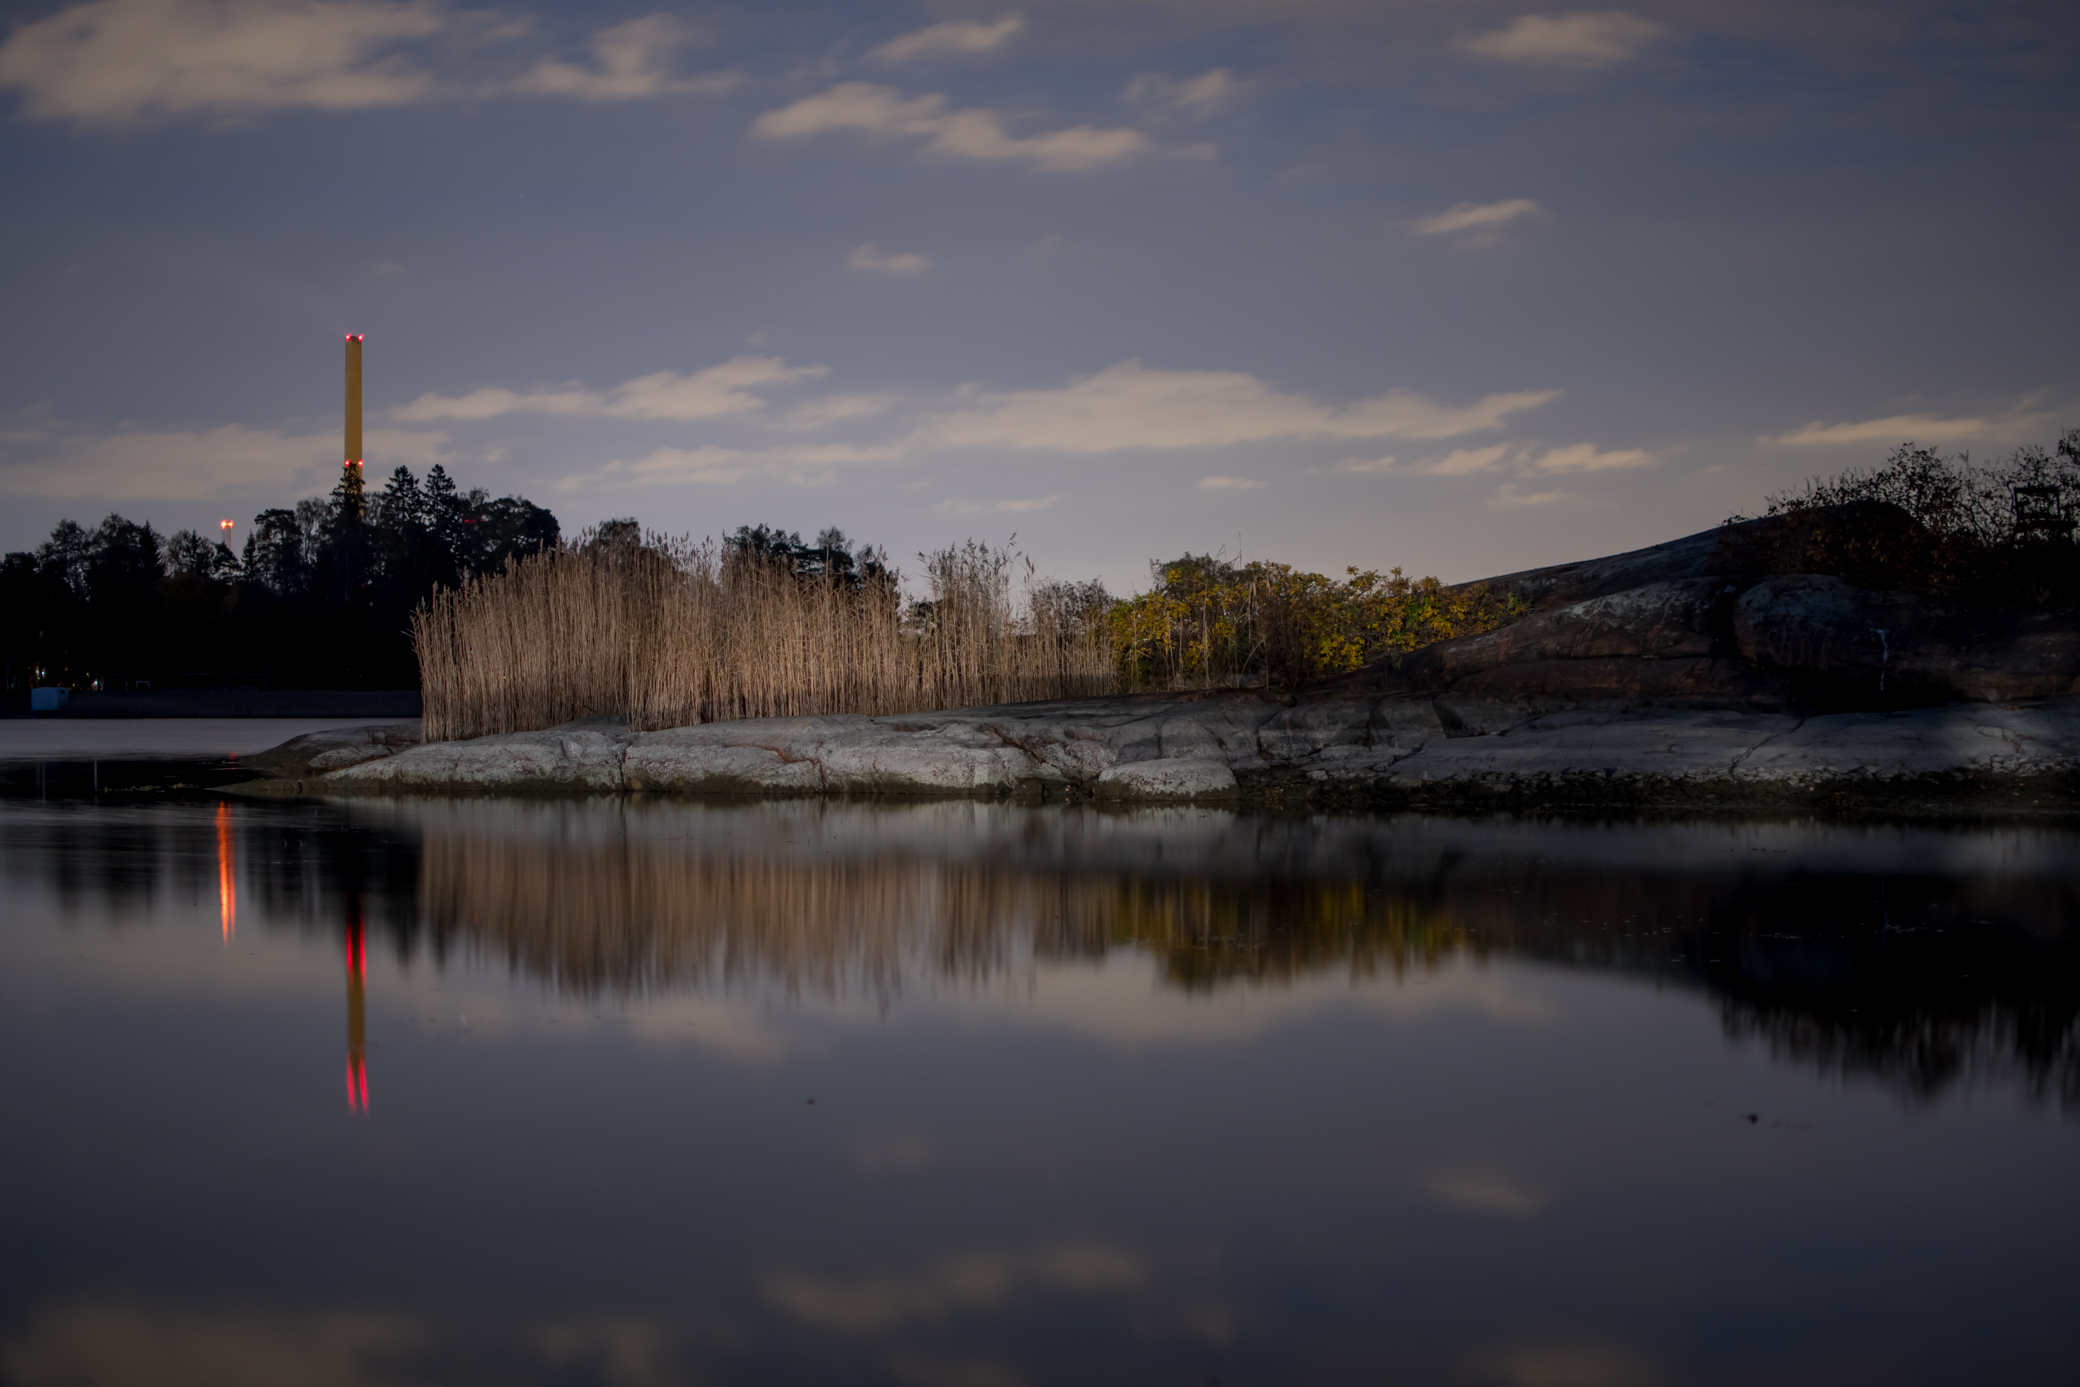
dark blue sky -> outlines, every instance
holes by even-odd
[[[2080,424],[2080,279],[2074,274],[2080,13],[2068,4],[1659,3],[1590,10],[1379,0],[1058,0],[1046,4],[448,5],[425,0],[98,0],[13,6],[0,55],[0,297],[0,546],[28,547],[62,515],[207,526],[327,489],[338,466],[340,335],[367,333],[370,474],[442,460],[463,482],[548,503],[569,528],[624,514],[669,531],[836,524],[895,553],[1014,532],[1045,570],[1133,587],[1151,558],[1217,547],[1324,569],[1395,564],[1456,579],[1635,546],[1706,526],[1809,474],[1874,462],[1904,438],[1993,454]]]

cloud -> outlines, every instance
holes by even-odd
[[[364,431],[364,450],[367,476],[372,483],[388,475],[390,470],[399,465],[423,469],[436,464],[451,465],[456,461],[456,455],[450,445],[450,437],[446,432],[388,429],[377,428]],[[335,467],[337,460],[328,459]]]
[[[871,50],[869,56],[888,63],[899,63],[922,57],[978,54],[999,48],[1024,28],[1024,19],[1018,13],[1007,13],[992,21],[958,20],[943,22],[900,37]]]
[[[213,1387],[376,1387],[397,1382],[400,1363],[420,1362],[452,1343],[450,1326],[435,1320],[351,1310],[305,1312],[142,1304],[108,1298],[45,1302],[14,1319],[0,1345],[0,1375],[24,1387],[93,1383],[209,1384]],[[601,1364],[604,1380],[626,1384],[656,1383],[671,1377],[665,1352],[673,1332],[658,1321],[612,1315],[566,1319],[540,1318],[512,1340],[515,1378],[568,1377],[573,1364]]]
[[[826,375],[828,368],[821,366],[790,367],[780,359],[744,357],[685,376],[666,370],[616,386],[604,413],[613,417],[660,420],[693,420],[754,411],[763,407],[764,401],[746,392],[753,387],[793,383]]]
[[[158,1381],[244,1387],[290,1382],[320,1387],[373,1387],[388,1380],[396,1358],[424,1351],[434,1337],[425,1324],[404,1317],[350,1312],[307,1314],[157,1309],[117,1302],[78,1301],[43,1308],[10,1336],[0,1354],[10,1380],[23,1383]]]
[[[429,393],[392,412],[392,418],[409,421],[444,419],[479,420],[516,412],[536,412],[652,420],[699,420],[753,412],[763,408],[766,402],[748,391],[759,386],[787,384],[827,374],[823,366],[790,367],[780,358],[743,357],[687,375],[665,370],[624,383],[603,394],[573,384],[559,388],[540,388],[524,393],[494,388],[481,389],[459,397],[445,397]]]
[[[479,420],[519,411],[583,414],[601,413],[606,400],[600,395],[573,386],[560,391],[537,389],[526,393],[494,388],[481,389],[459,397],[442,397],[428,392],[410,404],[391,411],[393,418],[409,421],[423,421],[436,419]]]
[[[285,490],[331,483],[330,471],[337,469],[341,442],[336,432],[297,436],[235,424],[202,431],[139,431],[78,440],[53,455],[0,469],[0,491],[18,495],[136,499],[201,500],[238,490]]]
[[[306,0],[290,5],[271,0],[90,0],[19,28],[0,50],[0,86],[21,90],[25,115],[91,127],[128,125],[149,117],[195,113],[232,114],[297,107],[337,110],[403,105],[426,98],[435,78],[390,50],[401,41],[432,36],[445,25],[440,9],[425,0]]]
[[[1128,1294],[1141,1288],[1149,1278],[1141,1263],[1128,1252],[1103,1246],[1069,1244],[1020,1255],[983,1253],[949,1259],[930,1271],[910,1277],[881,1276],[841,1282],[797,1275],[770,1278],[762,1287],[769,1302],[803,1321],[824,1329],[855,1333],[878,1333],[908,1322],[940,1323],[955,1313],[992,1310],[1014,1293],[1051,1290],[1088,1294]]]
[[[944,95],[930,94],[907,99],[894,89],[861,82],[848,82],[759,117],[750,128],[754,137],[777,140],[802,139],[839,131],[858,131],[875,137],[923,139],[925,152],[943,157],[988,162],[1024,162],[1041,169],[1060,172],[1081,171],[1155,152],[1155,146],[1139,130],[1085,126],[1022,137],[1008,134],[998,113],[985,109],[948,110]]]
[[[1516,451],[1516,445],[1505,444],[1477,449],[1457,449],[1438,457],[1430,458],[1416,464],[1414,470],[1429,475],[1451,476],[1464,475],[1493,469]]]
[[[854,249],[847,258],[847,264],[853,268],[872,272],[896,275],[911,275],[921,273],[930,267],[928,257],[917,253],[883,253],[875,243],[867,243]]]
[[[1494,507],[1505,508],[1541,506],[1571,499],[1575,493],[1556,490],[1527,492],[1520,489],[1516,483],[1510,482],[1502,485],[1491,495],[1486,504]]]
[[[897,396],[872,394],[831,395],[798,407],[774,423],[774,427],[790,431],[805,432],[843,421],[872,417],[879,415],[898,402]]]
[[[1431,236],[1472,233],[1468,239],[1490,239],[1504,226],[1525,218],[1544,218],[1544,210],[1533,200],[1518,198],[1487,204],[1460,203],[1440,214],[1417,220],[1410,225],[1412,233],[1419,236]]]
[[[1524,15],[1499,30],[1462,40],[1461,49],[1478,57],[1511,64],[1592,70],[1625,61],[1666,31],[1658,24],[1623,11],[1576,12],[1552,16]]]
[[[1477,1365],[1482,1377],[1503,1387],[1649,1387],[1670,1380],[1669,1375],[1650,1362],[1622,1347],[1592,1344],[1525,1349],[1496,1354]]]
[[[728,484],[754,477],[764,477],[799,485],[820,485],[834,480],[840,469],[851,465],[902,461],[907,451],[899,445],[858,445],[831,443],[759,448],[736,448],[708,445],[692,448],[660,448],[633,462],[610,462],[594,473],[567,478],[558,484],[559,490],[568,491],[604,486]]]
[[[1764,443],[1789,446],[1860,444],[1898,444],[1909,440],[1924,445],[1983,439],[2010,439],[2029,436],[2051,416],[2041,413],[2027,413],[2019,408],[2004,415],[1955,417],[1926,414],[1897,415],[1853,423],[1828,425],[1817,420],[1787,433],[1761,438]]]
[[[1234,79],[1228,69],[1218,67],[1198,77],[1179,81],[1156,73],[1142,74],[1132,79],[1122,93],[1125,99],[1166,108],[1194,116],[1204,117],[1214,114],[1230,105],[1244,90],[1245,84]]]
[[[1205,447],[1303,437],[1442,439],[1501,427],[1509,416],[1556,399],[1554,389],[1491,394],[1468,406],[1443,406],[1411,391],[1397,390],[1340,408],[1276,390],[1254,376],[1239,372],[1158,370],[1131,359],[1058,390],[1032,390],[990,395],[972,392],[969,404],[929,420],[914,437],[920,445],[937,448],[1009,447],[1075,452],[1104,452],[1136,448]]]
[[[1044,497],[1007,500],[989,503],[950,499],[935,504],[931,509],[948,514],[1018,514],[1036,512],[1051,508],[1062,499],[1059,494]]]
[[[555,95],[587,100],[618,100],[676,94],[724,94],[745,80],[737,73],[716,73],[690,79],[673,78],[669,62],[679,49],[707,41],[705,33],[671,16],[660,14],[630,20],[598,31],[590,41],[596,66],[588,67],[546,59],[513,83],[512,90],[524,94]]]
[[[1215,490],[1246,490],[1262,488],[1267,484],[1260,480],[1230,476],[1207,476],[1195,483],[1196,488]]]
[[[1548,450],[1529,464],[1533,470],[1542,473],[1579,473],[1626,469],[1653,465],[1659,460],[1648,452],[1637,450],[1599,451],[1593,444],[1578,444]]]
[[[1422,475],[1451,477],[1471,475],[1507,468],[1529,476],[1609,471],[1649,466],[1659,462],[1655,456],[1643,450],[1600,450],[1590,443],[1550,448],[1541,453],[1534,447],[1512,442],[1477,448],[1458,448],[1437,456],[1425,458],[1401,470]],[[1497,504],[1540,504],[1561,498],[1564,492],[1522,493],[1510,482],[1497,495]],[[1347,473],[1382,473],[1394,469],[1393,457],[1374,460],[1352,458],[1338,464],[1335,471]]]
[[[340,436],[336,430],[301,436],[231,424],[205,430],[140,431],[70,438],[48,455],[0,468],[0,493],[65,498],[99,498],[111,500],[206,500],[230,493],[320,491],[331,487],[339,468]],[[447,433],[376,429],[363,438],[371,482],[399,463],[418,468],[455,461]]]
[[[287,109],[349,110],[406,105],[439,98],[511,93],[605,100],[726,92],[745,80],[737,73],[716,73],[685,79],[672,77],[668,64],[674,52],[703,40],[702,32],[664,14],[624,21],[591,36],[592,65],[545,59],[513,80],[473,81],[435,70],[406,47],[437,43],[452,51],[524,36],[531,22],[505,19],[490,11],[453,9],[435,0],[90,0],[20,28],[0,49],[0,87],[22,91],[24,113],[33,118],[68,121],[80,127],[118,127],[185,114],[236,117]]]

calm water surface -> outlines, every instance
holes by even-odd
[[[454,801],[313,808],[13,800],[0,801],[0,1104],[0,1377],[17,1384],[899,1383],[1417,1383],[1608,1387],[1695,1383],[2073,1383],[2080,1367],[2080,837],[2064,830],[1274,818],[999,806]]]

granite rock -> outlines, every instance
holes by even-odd
[[[1671,709],[1592,701],[1573,705],[1417,696],[1309,701],[1290,708],[1242,693],[1178,701],[1123,699],[983,708],[885,718],[849,716],[754,720],[639,734],[607,721],[407,749],[307,778],[307,793],[514,791],[973,797],[1086,794],[1107,800],[1161,802],[1320,794],[1409,802],[1476,794],[1570,803],[1630,802],[1647,786],[1664,800],[1768,798],[1850,786],[1932,784],[1956,777],[2020,778],[2080,775],[2080,697],[1811,716],[1730,709]]]
[[[1231,767],[1224,761],[1210,758],[1168,758],[1115,766],[1103,772],[1096,780],[1095,793],[1101,799],[1162,802],[1166,801],[1231,799],[1239,794],[1239,782]]]
[[[618,722],[594,719],[537,732],[497,735],[461,741],[424,744],[381,759],[365,761],[324,775],[324,785],[340,789],[402,792],[454,790],[618,792],[624,788],[622,762],[633,735]]]
[[[293,780],[312,773],[322,773],[385,757],[420,744],[421,722],[413,721],[326,730],[301,735],[258,754],[243,758],[241,764],[275,777]]]

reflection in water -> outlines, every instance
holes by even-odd
[[[1077,882],[1054,883],[903,858],[827,863],[700,853],[684,842],[549,842],[470,834],[435,824],[422,840],[418,912],[436,940],[466,942],[566,992],[637,994],[767,980],[828,995],[898,992],[907,977],[983,978],[1004,971],[1028,945],[1079,932],[1090,911]]]
[[[214,815],[217,841],[218,889],[223,943],[229,945],[234,937],[236,916],[236,872],[231,813],[229,803],[220,803]]]
[[[1189,810],[1110,816],[1096,811],[943,804],[874,809],[841,805],[448,801],[321,810],[217,812],[213,825],[227,939],[233,923],[236,861],[268,920],[321,924],[344,934],[348,972],[350,1100],[365,1108],[363,903],[400,958],[468,950],[569,995],[636,997],[688,990],[757,990],[890,1001],[908,987],[971,986],[1125,948],[1153,957],[1166,985],[1191,993],[1269,986],[1338,971],[1355,982],[1405,980],[1459,959],[1521,958],[1703,991],[1715,999],[1727,1035],[1824,1072],[1873,1077],[1920,1100],[1981,1080],[2012,1080],[2080,1112],[2080,836],[2056,830],[1950,830],[1799,825],[1529,824],[1428,820],[1273,820]],[[99,889],[129,899],[152,888],[137,872],[80,873],[76,863],[120,845],[129,863],[180,856],[181,821],[104,815],[44,819],[52,850],[15,859],[47,864],[63,894]]]
[[[2053,1094],[2068,1111],[2080,1113],[2080,946],[2074,881],[1999,878],[1961,881],[1905,873],[1880,879],[1804,877],[1759,886],[1722,905],[1725,947],[1733,952],[1715,977],[1723,1022],[1731,1037],[1761,1039],[1776,1056],[1840,1074],[1875,1074],[1924,1099],[1962,1082],[2020,1074],[2034,1094]]]
[[[288,807],[0,805],[0,1092],[18,1138],[0,1151],[0,1379],[33,1387],[146,1381],[350,1384],[1244,1382],[1656,1383],[2073,1381],[2079,1127],[2013,1101],[1949,1102],[1962,1086],[1989,1080],[2079,1108],[2080,838],[2062,831],[1247,817],[1195,809],[1114,814],[1086,808],[454,801]],[[369,1025],[386,1048],[385,1113],[369,1121]],[[347,1115],[337,1111],[339,972],[345,963]]]
[[[361,904],[358,894],[349,894],[345,899],[344,938],[347,990],[347,1055],[346,1090],[350,1109],[365,1112],[368,1107],[368,1088],[365,1060],[365,995],[366,963]]]
[[[2011,1078],[2080,1111],[2080,863],[2045,872],[1984,861],[1933,873],[1909,841],[1841,863],[1748,843],[1739,829],[1691,828],[1688,860],[1667,861],[1651,829],[1552,827],[1525,850],[1485,845],[1479,824],[1394,845],[1392,828],[1349,825],[1391,845],[1363,860],[1325,851],[1314,825],[1259,825],[1246,858],[1217,830],[1176,824],[1164,839],[1169,865],[1059,852],[1060,842],[951,861],[919,844],[848,843],[845,823],[808,813],[791,842],[704,838],[695,822],[620,821],[607,833],[450,811],[424,817],[417,914],[436,940],[473,946],[565,992],[635,994],[776,980],[789,989],[892,994],[907,980],[976,981],[1040,960],[1094,959],[1120,947],[1154,955],[1168,984],[1195,992],[1341,970],[1355,981],[1434,971],[1450,959],[1512,956],[1702,988],[1717,997],[1729,1036],[1763,1041],[1777,1056],[1837,1073],[1871,1075],[1922,1099],[1965,1081]],[[1697,861],[1699,841],[1738,865]],[[1576,846],[1605,848],[1602,861],[1573,858]],[[2051,838],[2044,865],[2071,843]],[[1608,856],[1630,834],[1636,851]]]

